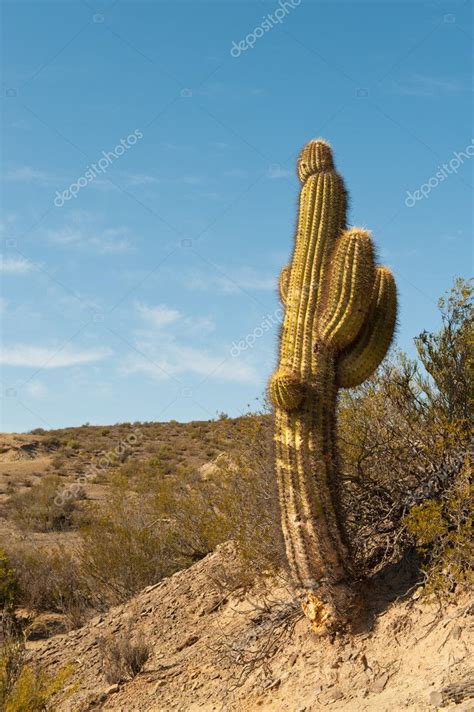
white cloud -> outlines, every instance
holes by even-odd
[[[27,260],[21,257],[17,258],[8,258],[0,254],[0,272],[14,274],[25,274],[31,271],[35,268],[34,264]]]
[[[139,304],[136,306],[140,316],[151,325],[159,329],[163,328],[178,321],[182,316],[178,310],[168,307],[165,305],[160,305],[153,307],[143,304]]]
[[[39,381],[31,381],[25,386],[25,390],[27,394],[34,398],[42,398],[46,396],[48,392],[48,390],[44,384]]]
[[[65,227],[57,230],[51,230],[47,232],[47,238],[51,243],[65,247],[70,247],[96,251],[101,254],[105,254],[122,253],[131,249],[131,244],[128,238],[128,230],[122,227],[118,228],[110,228],[97,232],[92,231],[75,227]]]
[[[284,168],[278,164],[271,164],[268,168],[266,175],[268,179],[280,179],[288,177],[293,175],[293,171]]]
[[[431,97],[458,94],[465,90],[465,86],[463,82],[458,79],[452,78],[427,76],[419,74],[414,74],[403,82],[393,82],[393,92],[399,94],[407,96]]]
[[[147,324],[148,330],[135,330],[135,347],[144,356],[134,355],[127,358],[121,368],[124,373],[141,373],[160,380],[185,373],[237,382],[254,382],[259,379],[255,369],[241,361],[237,363],[230,355],[229,350],[216,348],[212,351],[206,348],[200,348],[182,342],[195,334],[200,336],[215,329],[214,321],[206,317],[189,317],[166,305],[151,306],[137,303],[136,308],[140,317]]]
[[[143,320],[154,329],[162,330],[172,325],[179,331],[180,327],[186,335],[209,333],[215,329],[215,324],[213,320],[207,317],[191,317],[183,315],[180,311],[164,304],[154,306],[138,303],[135,306],[139,316]],[[145,336],[153,337],[156,333],[152,330],[145,332],[135,332]]]
[[[10,347],[4,347],[0,356],[0,363],[7,366],[53,368],[58,368],[85,364],[95,362],[103,359],[110,355],[111,351],[107,349],[98,349],[86,351],[77,350],[75,351],[67,348],[34,346],[25,344],[20,344]]]
[[[128,185],[133,186],[139,186],[151,184],[155,184],[160,182],[159,179],[154,176],[146,174],[129,174],[126,178]]]
[[[48,172],[36,169],[30,166],[24,165],[26,166],[19,166],[6,171],[4,174],[4,180],[11,182],[20,182],[33,183],[45,186],[52,185],[57,182],[57,178]]]
[[[240,291],[271,291],[276,289],[276,275],[268,276],[261,275],[251,268],[242,268],[238,270],[213,270],[211,274],[195,273],[191,275],[187,275],[185,283],[187,288],[201,291],[214,290],[216,289],[222,293],[227,294],[236,294]]]
[[[171,343],[151,349],[149,344],[139,344],[139,348],[146,355],[131,357],[122,368],[125,373],[142,373],[159,380],[164,380],[172,376],[178,376],[185,373],[198,375],[204,378],[209,378],[235,382],[258,382],[259,378],[256,370],[251,366],[243,362],[231,358],[229,354],[220,355],[212,354],[205,350]]]

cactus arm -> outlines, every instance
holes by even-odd
[[[376,276],[369,310],[366,321],[354,343],[341,353],[337,361],[336,374],[338,386],[344,388],[354,387],[359,385],[373,373],[385,357],[392,341],[395,329],[397,309],[397,294],[395,281],[389,269],[385,267],[377,267]]]
[[[281,271],[279,281],[279,294],[281,303],[286,306],[288,290],[290,274],[290,266],[286,265]]]
[[[344,232],[338,241],[331,259],[331,265],[326,292],[322,302],[321,322],[319,326],[320,340],[329,347],[340,350],[348,346],[358,334],[366,318],[369,308],[375,275],[373,246],[369,233],[360,229],[354,228]]]

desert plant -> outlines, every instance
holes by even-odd
[[[472,340],[472,285],[458,277],[446,298],[440,299],[441,324],[438,330],[423,333],[415,339],[418,359],[410,359],[400,351],[383,365],[374,376],[357,388],[343,392],[339,404],[338,431],[343,485],[341,491],[345,525],[348,529],[357,570],[362,575],[371,575],[388,563],[396,563],[408,546],[412,546],[415,539],[426,554],[422,539],[404,525],[403,519],[413,505],[422,506],[424,500],[440,502],[459,486],[463,476],[463,463],[469,448],[470,433],[466,416],[471,395],[469,372],[469,356]],[[437,558],[437,547],[430,546],[430,554]],[[460,511],[465,513],[470,501],[468,497]]]
[[[15,600],[17,604],[37,613],[51,611],[65,615],[67,626],[76,627],[83,624],[96,604],[94,585],[87,572],[81,568],[79,555],[75,556],[62,546],[41,546],[29,541],[9,543],[8,548],[10,567],[14,571],[15,583]]]
[[[49,674],[37,666],[31,665],[26,662],[24,637],[17,620],[5,611],[1,618],[0,645],[0,708],[5,712],[52,712],[55,708],[54,701],[58,694],[66,695],[64,688],[73,671],[72,666],[63,666],[54,674]]]
[[[0,634],[1,645],[0,648],[0,703],[3,707],[18,679],[24,664],[25,652],[25,644],[22,632],[19,628],[17,621],[8,608],[3,610],[1,617]]]
[[[0,548],[0,608],[4,608],[8,609],[12,608],[18,595],[18,583],[14,568],[12,566],[9,558],[3,548]]]
[[[70,529],[75,523],[75,515],[79,499],[85,498],[82,487],[75,498],[66,499],[63,504],[58,505],[56,499],[61,487],[61,481],[58,475],[47,475],[38,484],[26,491],[21,491],[13,494],[8,503],[8,507],[16,524],[23,529],[43,532],[52,531],[59,531]]]
[[[131,622],[127,629],[117,635],[104,637],[99,640],[99,647],[102,655],[103,665],[103,670],[106,680],[111,684],[120,683],[133,678],[140,672],[147,661],[151,651],[151,647],[141,632],[134,635]]]
[[[55,699],[58,694],[62,692],[67,681],[72,674],[72,667],[64,666],[55,674],[48,674],[40,668],[30,665],[24,665],[21,670],[13,686],[5,698],[3,708],[5,712],[52,712],[56,708]]]
[[[464,465],[451,487],[441,494],[440,499],[428,499],[420,504],[413,506],[404,519],[404,524],[409,532],[414,538],[420,550],[425,556],[424,570],[425,576],[425,593],[443,597],[457,590],[460,585],[474,583],[473,565],[474,557],[474,543],[472,539],[474,491],[469,457],[467,454]]]
[[[281,300],[286,309],[280,340],[279,364],[270,381],[269,394],[275,410],[276,468],[287,557],[295,584],[306,592],[303,608],[315,627],[344,617],[352,597],[350,582],[352,576],[350,556],[340,514],[339,475],[335,433],[337,389],[356,386],[369,377],[385,356],[393,336],[397,311],[395,282],[389,270],[375,265],[372,241],[368,232],[359,228],[346,229],[347,196],[342,178],[335,171],[330,146],[323,141],[315,139],[304,146],[297,162],[298,175],[302,185],[294,250],[291,263],[282,270],[279,283]]]

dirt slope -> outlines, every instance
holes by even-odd
[[[30,658],[52,670],[66,663],[74,663],[77,689],[68,700],[58,704],[58,711],[101,710],[131,712],[212,711],[247,712],[251,710],[313,712],[327,707],[335,711],[371,711],[456,709],[465,712],[474,710],[474,702],[469,702],[469,688],[472,694],[473,624],[474,605],[464,595],[440,614],[437,606],[427,604],[415,594],[381,607],[374,598],[374,608],[380,608],[372,626],[356,636],[342,636],[333,641],[314,637],[284,590],[275,592],[273,606],[266,607],[258,596],[224,595],[218,582],[233,569],[237,557],[229,542],[190,568],[146,589],[129,602],[91,621],[81,629],[40,642],[30,643]],[[151,654],[141,673],[133,679],[120,685],[111,685],[106,680],[100,637],[128,633],[131,624],[134,636],[141,631],[151,645]],[[262,651],[265,658],[263,665],[253,664]]]

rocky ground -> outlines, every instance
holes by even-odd
[[[73,665],[69,696],[56,704],[58,712],[95,710],[133,712],[248,712],[255,710],[278,712],[315,712],[326,708],[346,712],[409,710],[415,712],[443,709],[470,712],[474,710],[473,640],[474,604],[465,593],[443,608],[425,601],[418,589],[406,590],[410,583],[403,567],[380,578],[367,593],[369,616],[359,633],[329,639],[314,637],[287,589],[275,587],[272,593],[226,593],[236,559],[234,548],[229,542],[190,568],[147,588],[127,603],[91,620],[85,627],[41,641],[29,641],[29,658],[52,672],[67,664]],[[151,654],[137,677],[117,683],[111,681],[110,647],[122,639],[146,641]]]

